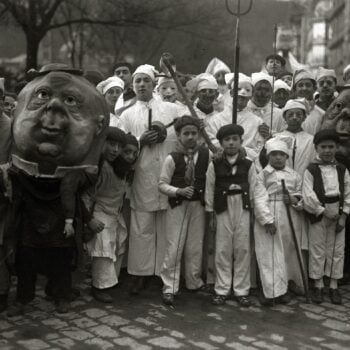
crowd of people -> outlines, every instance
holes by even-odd
[[[117,285],[121,269],[126,267],[130,279],[129,292],[133,295],[141,293],[149,276],[159,276],[163,285],[160,296],[166,305],[172,305],[181,288],[212,294],[211,304],[222,305],[231,294],[243,308],[251,305],[250,293],[254,289],[260,290],[259,301],[263,306],[290,302],[293,295],[303,295],[310,292],[313,303],[323,303],[326,289],[333,304],[342,304],[338,284],[344,269],[346,220],[350,210],[350,179],[348,169],[336,159],[339,137],[335,129],[323,128],[325,112],[337,97],[337,78],[334,70],[320,67],[315,74],[305,68],[292,72],[286,71],[286,60],[279,55],[269,55],[262,70],[248,76],[239,72],[237,105],[233,107],[234,75],[225,63],[215,57],[200,75],[177,75],[185,95],[178,88],[177,81],[147,64],[138,66],[134,71],[128,62],[120,62],[115,65],[112,76],[104,79],[98,71],[86,71],[84,76],[104,98],[109,114],[109,124],[97,174],[94,178],[84,173],[64,176],[60,183],[60,201],[56,203],[65,215],[58,217],[63,230],[46,233],[56,237],[47,239],[32,208],[38,204],[23,190],[26,179],[17,173],[14,181],[12,165],[19,160],[11,156],[11,130],[17,117],[16,96],[5,91],[2,79],[0,132],[10,136],[1,138],[0,231],[0,311],[7,309],[11,274],[17,274],[16,299],[8,311],[9,316],[21,314],[35,296],[36,274],[47,276],[46,294],[55,300],[57,312],[69,312],[69,301],[77,295],[72,283],[72,267],[77,259],[71,251],[81,231],[82,251],[90,260],[92,297],[103,303],[113,303],[113,288]],[[50,95],[47,89],[38,89],[35,93],[39,103],[54,103],[55,92]],[[51,194],[51,187],[38,183],[35,194],[41,200]],[[20,226],[13,224],[20,213],[26,217]],[[350,65],[344,69],[345,84],[350,77]],[[237,108],[237,123],[232,123],[233,108]],[[68,96],[63,102],[72,107],[74,100]],[[15,241],[10,250],[5,246],[7,241]],[[60,82],[51,89],[60,89]],[[77,215],[77,206],[84,213]],[[45,152],[55,152],[50,147]]]

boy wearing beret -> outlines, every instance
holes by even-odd
[[[168,196],[170,206],[166,215],[166,251],[160,274],[164,285],[162,297],[165,304],[171,305],[174,299],[174,295],[178,292],[181,266],[181,257],[184,252],[186,288],[190,290],[197,290],[205,287],[201,276],[203,241],[205,226],[204,193],[205,189],[205,174],[208,168],[209,156],[208,147],[198,146],[200,123],[198,119],[188,116],[183,116],[177,120],[174,126],[178,140],[177,149],[168,155],[165,161],[160,175],[159,188],[160,192]]]
[[[315,134],[314,142],[317,154],[316,159],[312,162],[304,173],[303,190],[304,208],[309,214],[310,221],[309,234],[309,277],[314,280],[314,286],[312,296],[312,300],[316,303],[323,303],[324,276],[330,277],[329,295],[333,304],[342,304],[341,296],[338,290],[338,280],[343,276],[345,233],[344,229],[346,218],[350,211],[350,180],[349,173],[345,166],[338,163],[335,159],[336,150],[339,139],[335,130],[328,129],[324,129]]]
[[[216,136],[223,150],[223,156],[211,162],[208,168],[206,186],[206,211],[212,214],[215,210],[217,223],[216,238],[215,265],[216,270],[215,291],[212,302],[215,306],[224,304],[231,291],[231,287],[233,283],[233,292],[238,302],[243,306],[247,307],[251,304],[248,297],[250,286],[250,215],[252,192],[255,186],[255,169],[253,163],[242,155],[240,151],[244,130],[240,125],[229,124],[220,128]]]

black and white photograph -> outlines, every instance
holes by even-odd
[[[155,350],[159,349],[228,350],[350,350],[350,0],[0,0],[0,350]]]

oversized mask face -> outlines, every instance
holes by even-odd
[[[108,121],[108,113],[104,99],[85,78],[64,72],[53,71],[46,75],[37,77],[23,89],[18,99],[13,128],[14,149],[13,154],[26,161],[37,163],[41,172],[48,173],[53,172],[57,166],[68,167],[85,164],[87,162],[95,162],[98,157],[97,153],[101,150]],[[91,153],[95,153],[94,161],[91,157]]]

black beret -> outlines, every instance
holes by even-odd
[[[237,135],[242,136],[244,133],[244,129],[240,125],[234,124],[228,124],[223,126],[217,131],[216,138],[221,142],[224,137],[232,135]]]
[[[118,62],[113,66],[113,70],[112,74],[114,74],[115,70],[120,67],[127,67],[131,73],[132,71],[132,67],[130,63],[126,62]]]
[[[276,54],[272,54],[268,55],[265,59],[265,63],[267,63],[269,59],[274,59],[280,61],[281,65],[284,66],[285,66],[286,62],[284,58],[281,56],[277,54],[275,55]]]
[[[136,137],[130,133],[129,133],[125,135],[125,143],[123,144],[127,145],[130,144],[136,146],[138,148],[139,148],[139,144],[138,141]]]
[[[188,125],[192,125],[196,127],[197,127],[198,131],[200,128],[200,123],[199,119],[194,117],[185,115],[177,119],[174,125],[174,128],[177,133],[179,133],[184,126]]]
[[[327,141],[332,140],[337,143],[339,143],[339,137],[337,133],[334,129],[323,129],[315,134],[314,139],[314,141],[313,141],[316,146],[323,141]]]
[[[110,127],[112,126],[108,127],[107,136],[107,140],[111,140],[117,142],[121,144],[125,144],[125,139],[126,135],[124,131],[116,127]]]

